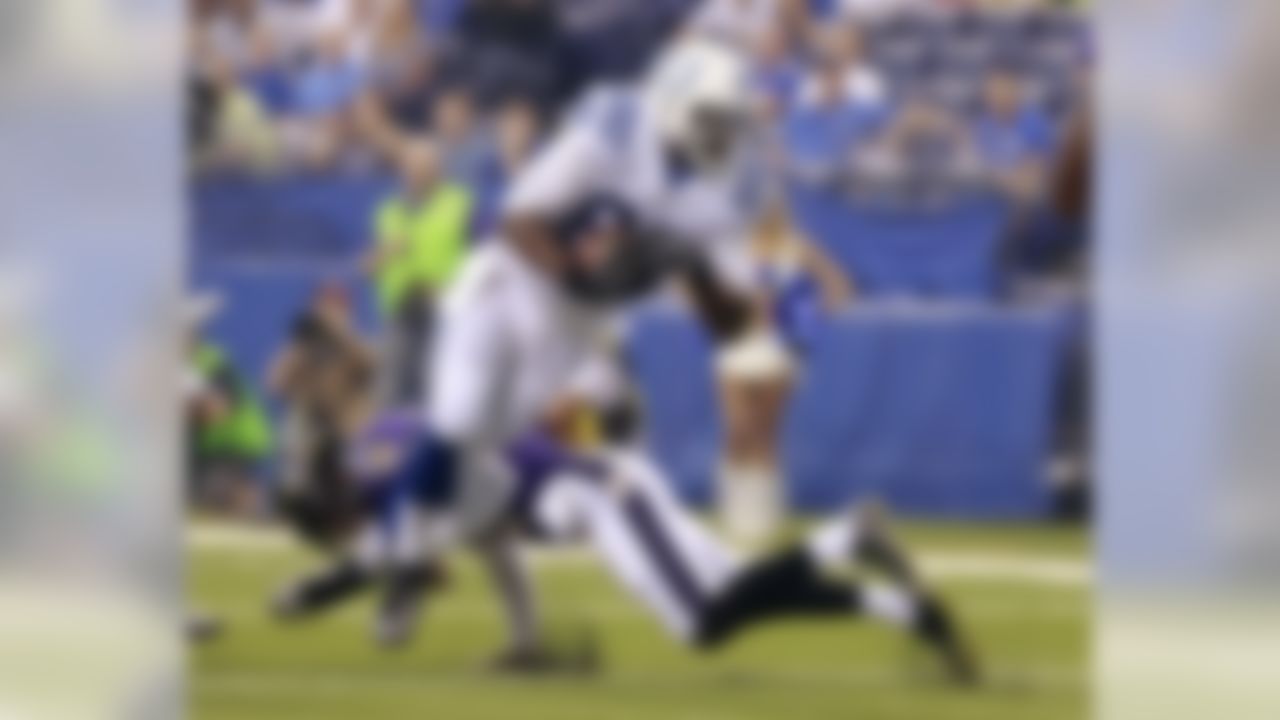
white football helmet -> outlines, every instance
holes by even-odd
[[[743,136],[749,120],[751,100],[749,66],[745,58],[736,50],[706,38],[688,37],[677,42],[660,57],[645,82],[643,94],[648,111],[655,121],[664,142],[703,169],[713,170],[723,165],[733,156],[737,143]]]

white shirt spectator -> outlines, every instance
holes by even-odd
[[[688,26],[691,31],[725,40],[743,49],[752,49],[777,21],[779,9],[777,0],[703,0],[702,4],[693,15]]]
[[[879,108],[888,101],[888,87],[883,75],[866,60],[866,56],[862,23],[856,21],[838,20],[816,28],[814,40],[818,63],[838,68],[844,77],[844,90],[847,101],[861,108]],[[800,90],[800,102],[804,104],[814,103],[821,94],[819,72],[813,72],[807,77]]]
[[[850,102],[861,107],[882,107],[888,102],[888,93],[887,84],[881,74],[872,68],[864,65],[860,65],[847,70],[845,76],[845,91]],[[810,106],[817,102],[820,92],[818,79],[811,76],[805,80],[800,93],[800,102]]]
[[[875,19],[905,8],[918,7],[927,4],[921,0],[838,0],[837,7],[838,14],[843,17],[858,19]]]
[[[335,33],[346,34],[352,59],[363,62],[371,50],[378,22],[389,3],[385,0],[261,0],[260,13],[264,26],[274,37],[276,44],[285,57],[295,56],[313,48],[320,39]]]
[[[202,19],[198,24],[195,39],[197,57],[204,59],[215,57],[230,64],[237,70],[242,70],[251,65],[253,53],[253,40],[251,28],[245,19],[226,12],[218,12]]]

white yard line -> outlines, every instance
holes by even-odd
[[[501,691],[503,682],[484,672],[447,672],[442,676],[415,671],[353,673],[347,670],[308,670],[304,672],[217,670],[200,670],[196,681],[203,691],[249,695],[277,695],[316,694],[340,697],[356,692],[375,690],[384,693],[428,694],[440,687],[459,688],[473,686],[490,691]],[[835,669],[814,667],[794,669],[770,669],[767,674],[753,677],[754,682],[780,687],[807,688],[814,691],[845,690],[853,686],[900,687],[910,679],[907,672],[888,663]],[[1063,691],[1079,689],[1087,685],[1087,672],[1081,668],[1064,664],[1032,663],[992,669],[987,673],[986,685],[994,689],[1013,687]],[[561,683],[588,682],[602,689],[643,688],[656,692],[707,687],[708,678],[629,670],[623,675],[605,674],[576,679],[569,677],[557,681]]]
[[[1086,560],[1057,553],[1045,553],[1030,551],[946,550],[930,550],[920,554],[924,574],[937,579],[1002,581],[1051,586],[1077,587],[1092,586],[1094,579],[1093,567]],[[187,535],[188,546],[195,551],[215,553],[223,552],[286,553],[298,551],[299,545],[279,528],[257,528],[227,525],[197,524],[189,529]],[[580,548],[563,549],[536,549],[530,555],[536,565],[559,566],[579,566],[595,562],[586,551]]]

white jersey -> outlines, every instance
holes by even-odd
[[[508,478],[494,470],[505,445],[536,424],[562,393],[611,328],[618,309],[577,302],[504,240],[498,237],[471,255],[442,301],[431,367],[425,421],[443,440],[462,450],[463,485],[478,498],[475,512],[462,508],[463,525],[482,527],[491,517],[491,510],[509,490]],[[751,282],[743,239],[755,203],[755,179],[745,154],[718,175],[676,171],[636,90],[607,86],[591,93],[523,172],[518,175],[505,203],[507,215],[534,215],[555,223],[602,198],[623,205],[636,221],[692,243],[711,260],[724,282]]]
[[[506,199],[506,214],[559,217],[591,198],[605,196],[624,204],[641,222],[697,244],[731,282],[740,279],[744,239],[760,202],[763,182],[750,149],[744,149],[716,175],[676,167],[663,145],[657,127],[636,89],[625,86],[603,86],[592,91],[569,115],[551,141],[517,178]]]

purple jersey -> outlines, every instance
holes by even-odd
[[[403,411],[389,411],[378,416],[366,427],[350,450],[348,457],[348,469],[352,480],[363,494],[380,495],[391,489],[393,483],[406,481],[404,467],[416,443],[430,442],[431,434],[424,421],[416,414]],[[579,473],[598,474],[599,470],[592,461],[572,452],[546,434],[539,432],[529,432],[508,446],[506,455],[516,481],[510,504],[510,511],[517,519],[526,520],[537,497],[548,481],[561,471],[572,470]]]

